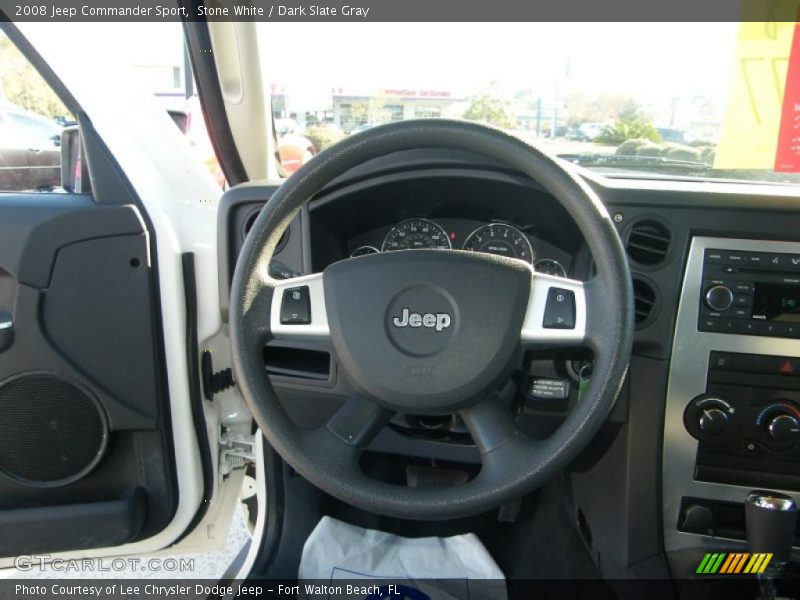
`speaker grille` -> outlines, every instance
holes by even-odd
[[[72,382],[50,374],[31,374],[17,377],[0,385],[0,469],[11,477],[28,484],[55,486],[72,482],[87,474],[101,458],[107,441],[107,425],[103,413],[95,399]]]

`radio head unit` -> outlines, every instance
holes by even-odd
[[[796,338],[800,339],[800,255],[779,253],[743,252],[708,249],[704,252],[703,269],[703,284],[701,290],[698,330],[711,332]]]

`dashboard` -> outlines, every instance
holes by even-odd
[[[605,178],[585,172],[584,178],[605,206],[626,248],[634,289],[636,329],[628,379],[600,436],[576,461],[569,475],[578,522],[587,547],[615,575],[635,565],[670,569],[676,577],[691,577],[705,552],[745,548],[744,496],[756,486],[800,496],[800,437],[794,423],[800,421],[800,312],[800,194],[795,187],[741,183]],[[592,259],[582,235],[566,213],[540,185],[482,156],[432,149],[390,155],[353,169],[319,192],[291,223],[275,254],[275,272],[288,276],[321,272],[329,265],[365,254],[426,248],[494,253],[527,261],[538,271],[586,281],[592,276]],[[310,343],[265,347],[265,365],[291,418],[313,425],[325,421],[351,392],[328,349]],[[567,351],[554,357],[528,352],[504,395],[528,435],[546,437],[579,400],[580,381],[592,357]],[[375,440],[373,451],[415,460],[465,464],[480,459],[462,425],[455,418],[425,419],[406,414]],[[250,225],[279,183],[261,182],[228,190],[220,211],[220,298],[225,308],[235,261]],[[565,392],[557,398],[536,396],[536,381]]]

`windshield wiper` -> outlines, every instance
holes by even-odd
[[[646,169],[650,168],[689,171],[712,171],[712,166],[704,162],[652,156],[624,155],[595,153],[566,153],[557,155],[560,158],[581,166],[617,168]]]

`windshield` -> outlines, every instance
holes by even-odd
[[[460,118],[492,124],[577,164],[613,176],[685,178],[720,178],[800,184],[800,98],[790,97],[800,85],[800,57],[794,23],[648,24],[534,24],[385,24],[261,23],[260,42],[279,138],[280,159],[292,171],[313,154],[348,136],[382,123],[415,118]]]

